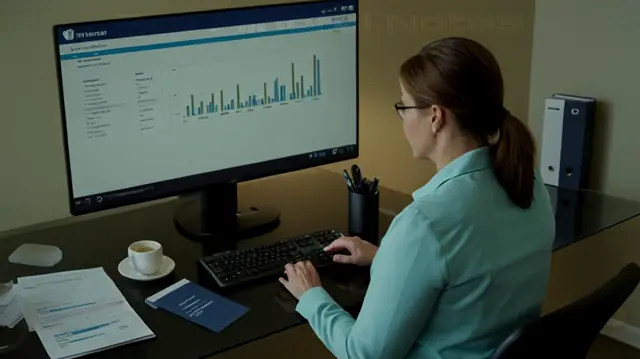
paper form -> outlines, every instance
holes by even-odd
[[[102,268],[65,272],[29,277],[18,278],[24,315],[30,328],[35,330],[51,358],[72,358],[113,347],[154,337],[153,333],[131,307],[112,280],[108,277]]]

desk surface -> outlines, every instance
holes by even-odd
[[[98,358],[203,358],[302,324],[304,320],[295,313],[296,302],[275,280],[240,290],[230,292],[220,291],[198,267],[196,261],[204,254],[217,249],[214,244],[205,246],[181,237],[174,228],[173,217],[176,200],[147,207],[87,220],[64,221],[44,228],[22,230],[0,240],[0,257],[5,258],[19,245],[26,242],[52,244],[62,248],[64,255],[62,262],[52,268],[37,268],[11,264],[4,258],[0,263],[0,282],[23,276],[102,266],[113,279],[133,307],[156,335],[155,339],[105,351],[94,356]],[[347,220],[347,199],[344,181],[340,175],[321,170],[310,170],[248,183],[240,184],[239,191],[240,206],[275,205],[281,210],[281,224],[276,230],[263,236],[238,242],[239,247],[250,246],[275,241],[316,230],[332,228],[346,232]],[[144,302],[145,298],[182,278],[200,283],[250,308],[248,313],[219,334],[210,332],[172,314],[150,308]],[[562,191],[548,187],[557,208],[558,236],[555,249],[561,248],[640,214],[640,204],[589,192]],[[176,269],[171,275],[157,282],[142,283],[129,280],[119,275],[116,264],[125,257],[128,244],[141,239],[152,239],[161,242],[165,248],[165,253],[176,261]],[[363,298],[367,280],[367,270],[354,270],[350,267],[341,267],[323,274],[323,284],[336,300],[350,311],[356,312]],[[412,200],[409,195],[383,189],[381,195],[381,210],[380,233],[384,234],[394,215]],[[40,358],[47,357],[36,334],[30,332],[8,358]]]

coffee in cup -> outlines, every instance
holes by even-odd
[[[140,253],[149,252],[154,250],[154,248],[147,246],[139,246],[141,247],[136,247],[132,248],[132,250],[138,253]]]
[[[128,254],[129,262],[132,268],[141,274],[150,275],[157,273],[161,266],[164,258],[162,245],[155,241],[143,240],[131,244],[128,249]]]

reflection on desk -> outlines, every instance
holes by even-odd
[[[603,195],[596,192],[587,190],[579,191],[565,189],[547,185],[547,189],[550,195],[555,212],[556,224],[556,238],[554,244],[554,250],[560,249],[581,240],[640,215],[640,203],[634,201]]]
[[[225,247],[223,238],[204,245],[190,241],[179,235],[172,224],[176,200],[129,211],[107,215],[91,220],[65,220],[34,229],[29,228],[6,235],[0,241],[0,256],[5,258],[21,244],[29,242],[57,245],[64,251],[64,260],[51,269],[14,265],[5,260],[0,263],[0,283],[22,276],[103,266],[135,310],[156,335],[156,339],[129,345],[100,353],[100,358],[203,358],[285,330],[305,322],[295,311],[296,301],[274,280],[239,290],[221,290],[196,262],[200,257]],[[237,243],[238,249],[272,242],[317,230],[332,229],[347,231],[347,192],[342,175],[322,170],[314,169],[241,184],[239,188],[239,204],[274,205],[281,211],[281,224],[274,232]],[[251,309],[248,313],[220,333],[214,333],[189,322],[177,316],[150,308],[143,302],[147,297],[183,278],[196,282]],[[564,204],[557,209],[559,235],[555,248],[560,248],[640,214],[640,204],[587,192],[576,195],[579,200],[571,202],[572,196],[556,195],[555,204]],[[137,282],[121,277],[117,270],[118,262],[126,256],[126,249],[130,243],[142,239],[152,239],[162,243],[166,254],[176,261],[176,269],[171,275],[156,282]],[[343,265],[321,272],[323,284],[332,297],[355,316],[364,297],[368,281],[368,269]],[[380,235],[385,233],[395,214],[411,202],[411,196],[381,188]],[[6,358],[47,357],[36,335],[31,332]],[[573,205],[565,206],[567,197]],[[550,187],[549,192],[554,196],[555,189]]]

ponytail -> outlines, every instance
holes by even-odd
[[[534,161],[536,149],[532,135],[526,126],[517,118],[507,112],[506,117],[500,129],[499,137],[496,143],[491,146],[491,155],[494,172],[497,179],[500,184],[505,190],[509,198],[518,206],[524,209],[529,208],[533,202],[534,182]]]

